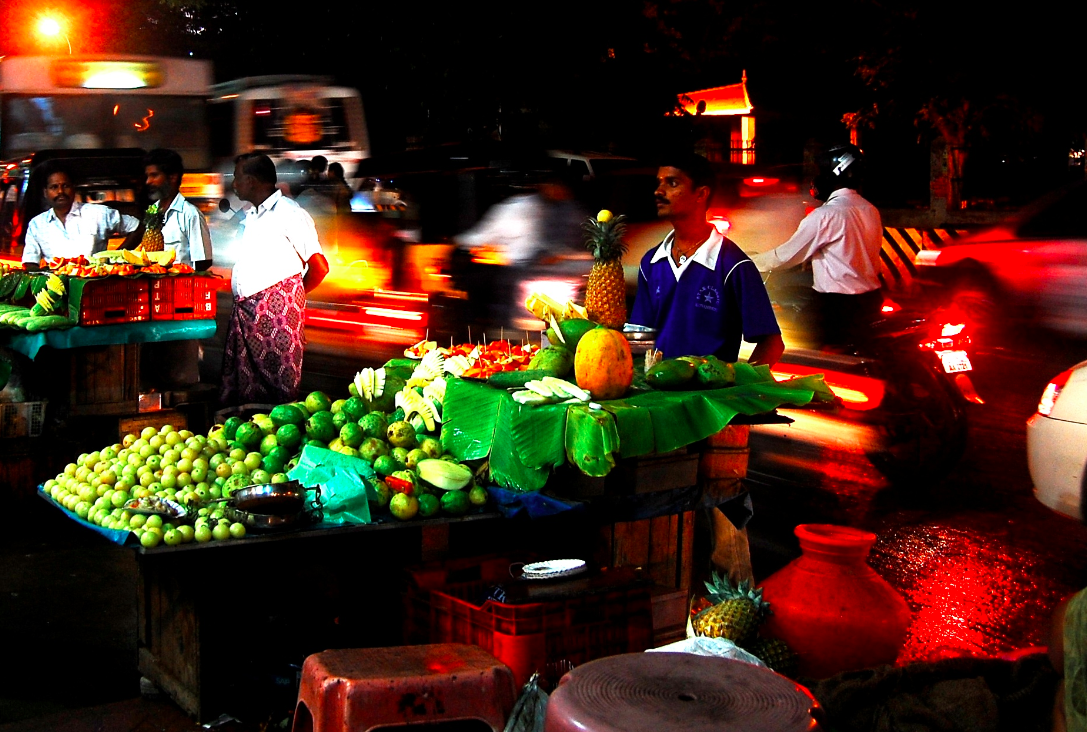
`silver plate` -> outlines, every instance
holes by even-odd
[[[532,563],[522,567],[522,577],[526,579],[548,579],[575,575],[586,571],[587,567],[585,560],[575,559],[561,559]]]

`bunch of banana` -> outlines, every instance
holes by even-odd
[[[585,308],[571,300],[563,304],[543,293],[533,292],[525,302],[526,309],[536,317],[545,322],[562,321],[574,318],[587,319],[587,312]]]
[[[34,295],[36,302],[31,309],[31,314],[37,317],[53,314],[62,300],[65,293],[65,288],[62,280],[55,275],[51,274],[46,277],[44,285]]]
[[[407,383],[407,387],[425,386],[444,374],[445,357],[439,350],[435,349],[426,353],[415,368]]]
[[[581,403],[589,403],[591,395],[574,384],[564,380],[546,375],[543,379],[526,381],[523,390],[515,391],[511,397],[520,404],[530,406],[558,403],[568,404]]]

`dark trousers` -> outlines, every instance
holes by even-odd
[[[854,295],[814,292],[815,320],[821,343],[825,345],[838,345],[853,344],[867,339],[866,331],[881,315],[883,296],[880,288],[866,293]]]

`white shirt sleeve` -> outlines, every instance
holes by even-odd
[[[284,234],[304,263],[314,255],[322,252],[313,218],[303,209],[299,206],[292,216],[284,217],[287,226]]]
[[[32,219],[28,225],[21,262],[28,262],[36,264],[40,263],[42,256],[42,248],[37,236],[37,227]]]
[[[213,256],[212,244],[208,225],[203,215],[196,209],[196,215],[187,217],[185,229],[183,233],[188,244],[190,260],[194,264],[200,261],[211,260]]]
[[[810,260],[827,242],[827,238],[821,235],[824,224],[824,217],[818,208],[803,219],[790,239],[772,250],[751,256],[759,271],[764,272],[788,268]]]

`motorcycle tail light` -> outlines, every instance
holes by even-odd
[[[1042,395],[1037,408],[1037,412],[1043,416],[1050,416],[1056,404],[1058,398],[1062,389],[1066,385],[1073,370],[1069,369],[1056,376],[1046,387]]]

